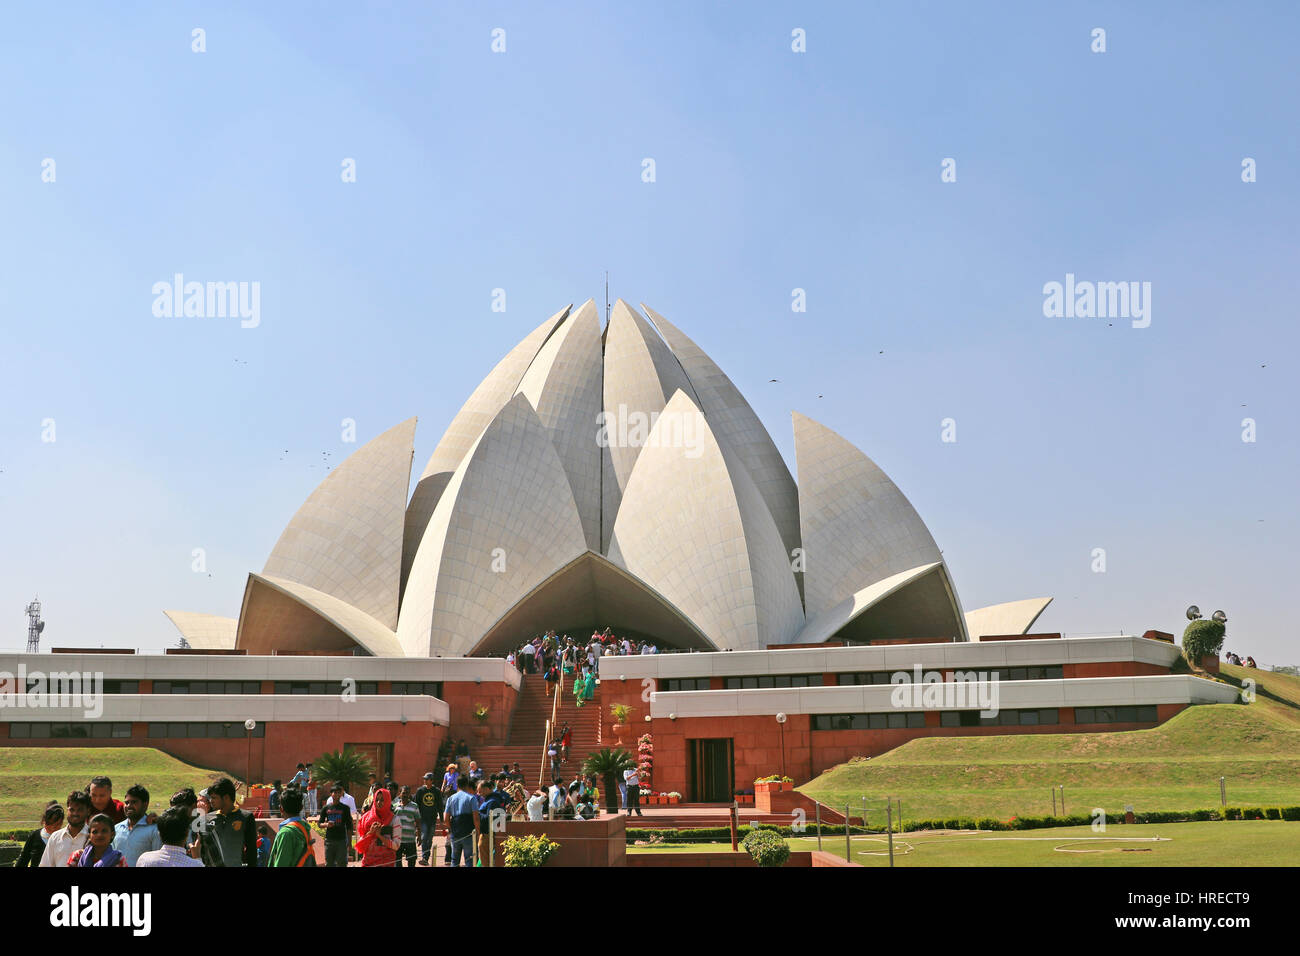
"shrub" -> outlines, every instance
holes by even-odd
[[[743,842],[744,848],[759,867],[780,867],[786,863],[790,855],[790,850],[785,841],[775,829],[760,826],[752,829]]]
[[[1265,810],[1266,818],[1270,820],[1281,820],[1281,809],[1276,807],[1270,807]]]
[[[1242,810],[1242,818],[1248,820],[1258,820],[1265,819],[1264,809],[1260,808],[1248,808]]]
[[[559,844],[551,840],[543,834],[536,834],[525,837],[507,837],[502,844],[503,859],[505,867],[542,867],[559,847]]]
[[[333,782],[339,782],[343,784],[345,791],[365,780],[374,769],[368,756],[346,745],[342,750],[325,753],[315,758],[311,775],[317,780],[327,785]]]
[[[1204,656],[1218,657],[1224,642],[1225,624],[1211,619],[1200,619],[1189,622],[1183,636],[1183,651],[1186,658],[1192,665],[1198,665]]]
[[[1288,821],[1300,821],[1300,806],[1293,806],[1280,808],[1281,819]]]
[[[1241,808],[1235,807],[1226,807],[1221,812],[1222,819],[1227,820],[1242,820],[1242,812]]]

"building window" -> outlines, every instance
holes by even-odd
[[[105,680],[103,683],[103,694],[135,694],[139,693],[139,682],[136,680]]]
[[[1077,724],[1130,723],[1140,722],[1153,723],[1158,720],[1156,705],[1141,705],[1139,706],[1103,707],[1093,708],[1074,708],[1075,721]]]
[[[710,679],[705,677],[697,678],[673,678],[665,679],[660,682],[664,685],[661,689],[672,692],[679,691],[710,690]]]
[[[724,684],[725,689],[759,689],[822,686],[823,682],[823,674],[794,674],[792,675],[765,675],[734,677],[725,677]]]
[[[944,727],[973,727],[980,726],[980,720],[979,711],[943,711],[940,715],[940,725]]]
[[[859,714],[822,714],[812,715],[811,725],[813,730],[822,731],[839,730],[917,729],[925,726],[924,713],[919,711],[903,712],[895,712],[885,713]]]
[[[442,698],[443,687],[441,682],[393,682],[391,686],[391,694],[402,696],[428,696]]]
[[[10,726],[10,739],[107,739],[112,737],[129,738],[131,734],[131,724],[102,722],[85,723],[13,722]]]
[[[863,685],[886,685],[892,683],[893,671],[878,671],[876,672],[846,672],[836,673],[837,681],[840,686],[850,685],[854,686]],[[912,683],[913,674],[908,671],[903,671],[907,676],[905,683]]]
[[[215,738],[243,738],[247,735],[242,722],[175,722],[161,723],[149,723],[146,735],[151,738],[195,739]],[[115,724],[113,736],[130,737],[130,724]],[[265,737],[265,722],[259,721],[251,736],[258,738]]]

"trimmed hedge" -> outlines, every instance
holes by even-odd
[[[1063,816],[1020,817],[1005,821],[992,818],[953,818],[937,820],[909,820],[904,823],[903,832],[949,829],[997,831],[1022,830],[1091,825],[1093,821],[1091,813]],[[1300,821],[1300,806],[1262,808],[1237,808],[1138,812],[1134,814],[1135,824],[1148,824],[1242,820],[1269,820]],[[657,841],[665,843],[692,843],[730,840],[729,827],[687,829],[666,829],[629,828],[625,833],[629,842],[650,840],[652,833]],[[785,837],[811,836],[817,833],[816,823],[808,823],[797,833],[792,827],[762,823],[751,826],[747,824],[737,827],[737,840],[742,841],[754,830],[768,830]],[[823,837],[844,835],[845,826],[837,824],[822,824],[820,830]],[[1124,812],[1107,812],[1106,819],[1109,825],[1122,825],[1125,818]],[[870,828],[853,827],[855,832],[885,833],[885,827]]]

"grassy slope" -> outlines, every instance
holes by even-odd
[[[0,830],[29,825],[35,827],[47,802],[52,799],[64,801],[71,790],[84,788],[92,776],[104,774],[113,780],[115,797],[120,800],[129,786],[139,782],[150,791],[152,809],[165,808],[167,799],[178,789],[189,785],[199,790],[222,773],[187,764],[156,749],[136,747],[104,748],[58,747],[44,748],[22,747],[0,747]]]
[[[1085,812],[1098,805],[1114,812],[1131,803],[1138,810],[1194,809],[1219,806],[1219,776],[1226,777],[1229,806],[1300,805],[1300,678],[1225,666],[1230,678],[1255,677],[1261,689],[1289,703],[1260,696],[1253,705],[1205,705],[1189,708],[1155,729],[1122,733],[1026,735],[918,739],[879,757],[840,765],[799,789],[829,805],[860,807],[865,794],[870,821],[884,816],[871,808],[883,805],[885,794],[900,797],[906,818],[1041,816],[1052,812],[1051,786],[1063,783],[1069,812]]]
[[[1025,831],[937,834],[915,832],[895,836],[895,866],[940,866],[1293,866],[1300,855],[1300,823],[1271,821],[1239,821],[1109,827],[1103,835],[1086,826]],[[889,866],[885,837],[856,837],[852,842],[853,861],[868,866]],[[628,853],[675,852],[730,852],[730,844],[709,844],[650,848],[628,847]],[[843,835],[822,839],[822,849],[844,858],[846,850]],[[795,850],[817,850],[816,837],[791,838],[788,845]],[[1069,844],[1078,850],[1103,850],[1107,852],[1060,852],[1055,847]],[[1152,843],[1151,837],[1166,838]]]

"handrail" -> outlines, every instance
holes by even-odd
[[[564,687],[564,674],[562,662],[557,655],[555,663],[559,671],[559,675],[554,694],[552,709],[552,714],[546,725],[539,772],[539,788],[545,788],[545,784],[549,750],[553,734],[553,730],[558,721],[558,710]]]

